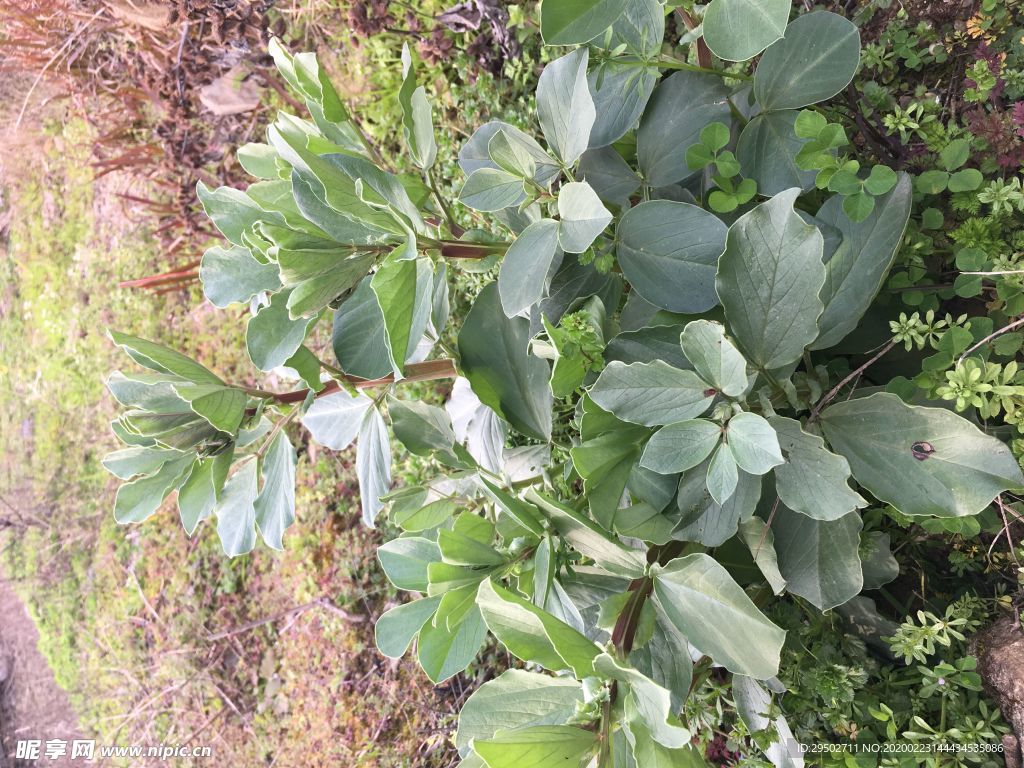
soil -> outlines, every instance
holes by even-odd
[[[83,738],[66,692],[58,686],[51,669],[38,648],[39,636],[32,618],[8,581],[0,573],[0,768],[28,768],[37,762],[14,759],[17,740],[39,739],[44,742],[49,739],[67,740],[70,752],[70,741]],[[67,757],[54,760],[44,759],[39,761],[39,765],[71,768],[75,763]]]

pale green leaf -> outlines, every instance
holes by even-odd
[[[856,72],[860,61],[860,34],[856,26],[844,17],[824,10],[799,16],[786,30],[784,38],[773,44],[762,56],[755,73],[754,94],[764,110],[796,109],[828,99],[840,92],[849,84]]]
[[[640,462],[642,466],[664,475],[680,473],[697,466],[705,461],[722,439],[722,429],[720,425],[704,419],[695,419],[670,424],[657,431],[648,442]]]
[[[780,499],[789,509],[819,520],[836,520],[857,509],[867,506],[867,502],[849,487],[850,469],[846,459],[829,451],[820,437],[805,432],[798,421],[775,415],[768,420],[776,431],[786,462],[775,468],[776,489]]]
[[[584,759],[589,757],[597,746],[597,736],[594,732],[573,726],[537,726],[513,730],[500,731],[490,738],[474,742],[473,749],[484,761],[488,768],[579,768]]]
[[[492,283],[481,291],[468,314],[459,335],[459,349],[462,369],[474,392],[483,403],[493,409],[519,431],[537,439],[546,440],[550,437],[552,396],[548,385],[549,367],[545,361],[529,354],[529,321],[523,318],[507,318],[500,304],[497,285]]]
[[[400,379],[404,374],[406,361],[411,357],[424,334],[429,323],[433,288],[433,263],[427,258],[409,258],[410,248],[406,246],[397,249],[381,264],[370,283],[383,315],[387,343],[393,369]],[[416,254],[413,246],[411,253]]]
[[[761,416],[748,412],[743,412],[732,417],[727,425],[726,440],[738,467],[751,474],[762,475],[784,462],[777,435],[769,422]]]
[[[727,226],[714,215],[696,206],[685,203],[658,200],[642,203],[626,212],[619,221],[616,233],[618,262],[634,290],[645,299],[658,307],[674,312],[694,314],[709,310],[719,302],[715,290],[715,275],[720,255],[725,248]]]
[[[249,356],[255,366],[262,371],[270,371],[282,365],[293,356],[305,339],[310,327],[315,323],[317,318],[305,318],[291,319],[288,307],[290,291],[282,291],[271,296],[269,304],[263,307],[249,319],[246,329],[246,345]]]
[[[217,520],[217,530],[223,550],[230,558],[252,552],[256,542],[255,518],[256,514],[254,504],[257,497],[257,462],[250,460],[241,466],[226,482],[218,502],[214,510]]]
[[[662,362],[624,364],[616,361],[607,366],[589,392],[591,398],[599,405],[623,420],[647,426],[663,425],[693,419],[708,410],[716,393],[707,394],[710,386],[691,371],[677,369]]]
[[[582,47],[548,64],[539,78],[536,94],[538,119],[549,146],[565,165],[572,165],[587,148],[591,130],[596,118],[595,104],[589,90],[587,78],[588,48]],[[579,4],[581,0],[569,0],[559,5]],[[582,0],[586,4],[594,4],[592,0]],[[615,19],[608,19],[606,27]],[[612,0],[621,4],[625,0]]]
[[[789,0],[712,0],[705,12],[703,22],[704,39],[711,51],[720,58],[729,61],[745,61],[752,58],[776,41],[781,39],[785,33],[792,5]]]
[[[373,400],[361,393],[354,395],[342,389],[334,393],[317,398],[301,418],[303,425],[308,429],[315,440],[325,446],[335,450],[344,450],[355,440],[366,413],[372,406]]]
[[[734,673],[743,674],[759,679],[766,679],[777,674],[785,632],[768,620],[722,566],[706,554],[693,554],[673,561],[666,566],[652,566],[655,598],[665,613],[692,644]]]
[[[432,618],[441,600],[441,596],[434,596],[415,600],[392,608],[381,615],[374,624],[375,641],[378,649],[386,657],[394,659],[401,658],[423,626]]]
[[[271,548],[280,550],[284,548],[283,539],[284,531],[295,521],[295,475],[296,453],[286,433],[281,429],[264,455],[260,468],[263,480],[263,486],[254,504],[256,515],[256,523],[265,543]]]
[[[382,417],[375,407],[367,410],[359,430],[356,465],[363,522],[372,528],[377,515],[384,506],[380,498],[390,490],[391,482],[391,453],[387,427]]]
[[[560,218],[558,233],[558,241],[563,250],[569,253],[583,253],[604,230],[612,220],[612,215],[604,206],[592,188],[586,182],[570,182],[560,188],[557,202]]]
[[[824,306],[818,295],[825,281],[825,269],[822,259],[824,241],[820,232],[813,226],[805,224],[792,207],[801,190],[792,189],[774,197],[738,219],[729,230],[726,248],[719,264],[717,287],[731,331],[749,361],[761,370],[774,370],[800,359],[804,350],[818,335],[817,322]]]
[[[595,38],[616,21],[626,7],[626,0],[546,0],[541,3],[540,14],[541,34],[546,45],[563,45],[584,44]]]
[[[485,683],[468,698],[460,711],[455,743],[461,755],[465,756],[469,751],[472,740],[483,740],[491,737],[500,730],[547,725],[560,725],[568,721],[575,713],[577,704],[583,701],[582,687],[574,680],[562,677],[553,677],[511,668],[495,679]]]
[[[721,506],[726,504],[734,495],[739,481],[739,470],[733,453],[728,445],[724,444],[718,446],[711,458],[706,478],[707,489],[715,503]]]
[[[551,219],[542,219],[527,227],[516,239],[506,252],[498,277],[498,289],[504,313],[509,317],[514,317],[539,301],[544,295],[549,284],[552,267],[559,258],[559,223]]]
[[[281,285],[276,265],[272,263],[263,264],[251,255],[249,249],[237,246],[229,247],[213,246],[204,253],[200,267],[199,274],[205,295],[214,306],[224,308],[234,303],[245,303],[262,291],[277,291]]]
[[[518,205],[526,200],[525,190],[522,179],[503,170],[490,168],[482,168],[470,173],[459,194],[460,201],[472,209],[483,212],[493,212]]]
[[[687,359],[701,378],[729,397],[740,397],[748,388],[748,378],[746,372],[746,361],[729,339],[725,337],[724,328],[720,323],[699,320],[688,323],[683,330],[680,339],[681,348]]]
[[[919,516],[959,517],[979,514],[1002,491],[1024,487],[1024,476],[1009,448],[997,438],[986,435],[971,423],[949,410],[908,405],[894,394],[877,393],[869,397],[850,400],[832,405],[822,413],[822,427],[832,448],[847,459],[857,482],[879,499],[891,504],[906,515]]]
[[[771,525],[779,569],[786,582],[787,591],[805,598],[821,610],[827,610],[844,603],[861,592],[863,584],[862,568],[859,551],[862,522],[859,514],[851,513],[837,520],[821,521],[793,512],[780,503],[777,507]]]

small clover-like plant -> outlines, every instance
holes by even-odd
[[[464,179],[456,202],[441,195],[431,105],[407,53],[403,58],[403,134],[416,177],[385,168],[314,57],[271,46],[280,73],[307,106],[308,118],[280,113],[262,142],[239,148],[240,162],[256,179],[244,190],[199,188],[200,201],[227,243],[206,251],[200,273],[206,295],[217,307],[247,306],[246,349],[260,372],[291,368],[305,385],[287,393],[229,383],[195,360],[127,335],[111,336],[145,372],[113,375],[110,389],[127,409],[113,424],[126,448],[105,459],[122,480],[114,513],[121,523],[146,520],[172,492],[190,536],[210,517],[228,555],[249,553],[259,537],[276,548],[295,517],[293,429],[301,424],[319,444],[338,451],[354,444],[363,517],[370,526],[383,514],[402,532],[377,550],[390,582],[413,598],[378,617],[377,645],[390,658],[412,651],[430,680],[446,681],[476,660],[489,635],[521,663],[485,683],[466,700],[454,740],[465,768],[700,765],[686,702],[714,664],[731,677],[732,695],[750,738],[747,749],[772,753],[787,732],[784,700],[773,700],[786,633],[768,617],[772,604],[795,600],[826,612],[895,577],[899,568],[880,539],[864,533],[863,509],[892,510],[891,519],[953,527],[987,509],[1002,491],[1024,487],[1024,476],[1007,446],[952,410],[915,406],[881,386],[858,388],[880,356],[927,344],[949,358],[969,352],[961,323],[901,317],[891,342],[862,364],[862,319],[891,320],[890,308],[876,300],[904,238],[914,195],[909,175],[832,162],[845,137],[802,110],[844,91],[860,64],[858,28],[840,15],[818,10],[789,21],[789,1],[715,0],[705,10],[707,45],[726,60],[759,62],[718,69],[663,56],[664,8],[650,0],[636,4],[541,3],[540,27],[546,43],[574,47],[544,67],[536,92],[538,137],[495,119],[477,129],[458,153]],[[435,473],[415,486],[392,489],[392,438]],[[406,382],[455,379],[444,408],[403,397]],[[452,313],[453,274],[469,265],[475,275],[464,318]],[[321,360],[309,338],[330,323],[330,360]],[[459,203],[487,226],[466,232],[455,220]],[[905,656],[931,640],[907,637]]]

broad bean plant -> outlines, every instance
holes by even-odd
[[[913,195],[910,179],[887,168],[839,167],[832,159],[840,142],[814,108],[850,84],[861,58],[858,28],[842,16],[818,10],[790,20],[790,0],[712,0],[703,18],[700,66],[664,53],[666,8],[656,0],[544,0],[539,21],[546,44],[563,47],[536,87],[538,137],[498,120],[482,124],[458,153],[464,176],[458,200],[446,200],[436,179],[437,152],[429,98],[405,52],[401,99],[405,145],[420,176],[397,175],[384,167],[311,53],[270,52],[310,117],[281,113],[258,144],[246,144],[238,160],[256,180],[244,190],[199,186],[203,207],[227,242],[207,251],[200,267],[205,296],[216,306],[249,305],[245,342],[253,365],[265,372],[287,367],[306,385],[286,393],[229,384],[198,361],[122,332],[111,339],[142,369],[112,374],[108,387],[125,409],[112,425],[127,447],[105,457],[106,467],[125,482],[116,494],[116,519],[135,524],[153,515],[174,491],[186,533],[209,518],[229,556],[281,547],[294,517],[295,449],[285,425],[300,422],[314,440],[332,450],[356,446],[362,514],[367,526],[386,515],[401,534],[379,547],[379,565],[413,599],[385,613],[376,625],[382,654],[399,658],[412,648],[426,675],[437,683],[466,670],[491,637],[522,663],[484,684],[465,703],[454,740],[464,767],[687,766],[705,763],[681,714],[695,680],[730,674],[736,709],[752,736],[750,748],[777,765],[791,759],[777,677],[785,633],[764,614],[772,601],[795,600],[826,612],[878,587],[898,572],[886,536],[863,532],[862,511],[887,506],[910,519],[974,517],[1006,490],[1024,487],[1022,471],[1004,443],[951,410],[914,405],[881,386],[863,385],[866,331],[894,319],[872,308],[906,230]],[[439,473],[417,487],[391,488],[392,437]],[[403,397],[403,384],[454,378],[444,408]],[[307,343],[318,324],[332,322],[334,359],[321,361]],[[450,317],[449,290],[478,291],[458,324]]]

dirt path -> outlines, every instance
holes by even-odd
[[[71,740],[83,738],[66,692],[57,685],[50,667],[38,648],[39,635],[29,612],[0,572],[0,768],[27,768],[36,762],[14,759],[17,741],[30,739],[49,740],[67,740],[69,754]],[[67,757],[50,760],[44,754],[38,765],[70,767],[82,761],[72,761]]]

